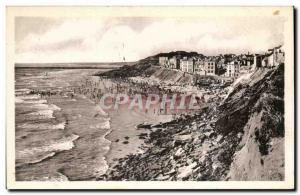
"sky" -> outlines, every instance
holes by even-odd
[[[34,17],[15,17],[15,50],[16,62],[23,63],[44,63],[67,62],[107,62],[134,61],[162,52],[167,52],[180,50],[193,51],[207,55],[215,55],[229,53],[261,53],[270,48],[283,44],[283,28],[284,22],[281,18],[271,17],[246,17],[218,18],[214,17],[206,18],[159,18],[133,17],[93,19],[94,18],[56,18]]]

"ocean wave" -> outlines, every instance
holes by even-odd
[[[24,100],[18,97],[15,97],[15,103],[23,103],[24,101]]]
[[[93,125],[88,126],[92,129],[110,129],[110,122],[108,119],[107,121],[94,125]]]
[[[107,113],[102,109],[100,105],[97,105],[95,108],[96,112],[97,112],[103,116],[108,116],[108,113]]]
[[[103,142],[104,144],[106,141],[107,145],[103,147],[104,153],[105,153],[103,157],[103,159],[102,157],[104,163],[103,164],[100,168],[100,170],[98,170],[98,176],[97,174],[98,178],[100,175],[100,177],[104,174],[106,173],[109,168],[109,166],[107,160],[107,156],[110,150],[111,150],[111,146],[112,142],[108,139],[106,138],[112,131],[112,129],[110,129],[102,136]]]
[[[31,95],[21,95],[16,97],[23,99],[21,100],[33,100],[34,99],[35,100],[40,98],[41,96],[38,94],[35,94]]]
[[[41,100],[31,100],[22,102],[22,103],[27,104],[43,104],[47,103],[47,100],[43,99],[39,99]]]
[[[65,128],[65,124],[67,123],[63,122],[58,124],[44,123],[27,123],[16,126],[19,128],[26,129],[47,129],[56,130],[63,129]]]
[[[94,173],[97,178],[101,177],[102,176],[106,173],[109,168],[109,166],[107,162],[105,157],[103,156],[100,162],[99,161],[99,165],[102,165],[94,168]]]
[[[59,172],[56,172],[56,175],[50,177],[46,177],[44,181],[51,181],[49,182],[56,181],[61,182],[65,181],[69,181],[68,177],[63,174]],[[41,181],[40,179],[39,181]]]
[[[53,114],[53,110],[38,110],[40,111],[33,112],[28,114],[28,115],[38,117],[36,118],[43,119],[47,119],[54,118]]]
[[[42,156],[40,157],[42,158],[37,158],[33,160],[29,163],[27,164],[32,164],[40,162],[49,158],[50,158],[56,154],[55,152],[51,152]]]
[[[65,124],[65,122],[61,122],[63,123],[60,123],[56,125],[52,126],[52,129],[65,129],[66,122]]]
[[[35,181],[39,182],[43,181],[56,182],[60,182],[69,181],[68,177],[61,173],[57,171],[58,172],[52,173],[49,175],[35,178],[29,181]]]
[[[47,105],[44,103],[47,103],[47,100],[42,99],[28,98],[22,98],[25,96],[20,97],[22,96],[16,96],[15,99],[15,103],[31,104],[37,104],[32,106],[43,106]],[[40,105],[43,104],[45,105]]]
[[[16,95],[20,95],[29,94],[31,90],[26,88],[22,89],[15,89],[15,93]]]
[[[38,103],[36,104],[32,104],[28,105],[26,104],[22,106],[28,106],[33,109],[43,110],[47,110],[60,111],[61,109],[61,108],[53,104],[46,104],[42,103]],[[25,102],[21,102],[19,103],[23,103]]]
[[[81,118],[83,116],[80,114],[75,114],[77,115],[72,115],[71,117],[73,120]]]
[[[54,111],[59,111],[62,109],[54,104],[50,104],[49,103],[48,108]]]
[[[74,141],[78,139],[79,137],[78,135],[72,134],[71,136],[65,137],[61,139],[56,141],[52,141],[49,143],[43,146],[35,147],[17,151],[16,154],[16,166],[21,166],[25,164],[31,164],[40,162],[53,156],[58,152],[72,149],[74,146]]]
[[[38,103],[39,104],[28,105],[31,106],[29,107],[33,109],[44,110],[49,109],[49,105],[47,104],[42,104]]]

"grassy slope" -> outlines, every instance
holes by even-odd
[[[126,65],[120,68],[113,70],[101,73],[101,72],[95,75],[101,76],[105,76],[111,78],[122,78],[140,76],[145,76],[147,77],[151,75],[158,69],[159,69],[158,63],[158,59],[151,57],[144,59],[139,61],[133,65]]]
[[[158,58],[161,56],[166,56],[171,57],[180,55],[181,56],[194,57],[192,56],[203,57],[203,55],[195,52],[175,51],[177,52],[162,53],[156,54],[158,55],[151,56],[141,60],[134,64],[126,65],[118,69],[112,70],[107,72],[96,74],[97,75],[102,76],[106,76],[110,78],[114,78],[117,77],[122,78],[140,76],[149,77],[161,68],[158,65]]]

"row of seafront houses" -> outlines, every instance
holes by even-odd
[[[253,70],[257,67],[264,67],[271,68],[277,66],[282,63],[284,63],[284,52],[280,46],[267,50],[264,54],[249,54],[236,55],[232,54],[215,56],[205,57],[190,57],[178,55],[172,56],[173,57],[161,56],[159,58],[159,65],[165,67],[165,68],[181,70],[181,71],[193,74],[204,75],[220,75],[218,72],[219,69],[224,69],[227,71],[222,76],[230,78],[235,79],[244,73]]]

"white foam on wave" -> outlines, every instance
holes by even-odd
[[[17,96],[23,100],[35,100],[40,98],[40,95],[39,94],[36,94],[32,95],[28,95],[24,96],[26,95],[19,96]]]
[[[24,89],[15,89],[16,92],[20,92],[29,91],[31,90],[27,88],[22,88]]]
[[[47,129],[56,130],[63,129],[65,128],[65,124],[67,123],[64,122],[54,125],[50,123],[27,123],[16,126],[19,128],[30,129]]]
[[[43,160],[50,158],[56,154],[55,152],[51,152],[47,154],[46,154],[40,158],[37,158],[31,161],[30,163],[32,164],[40,162]]]
[[[54,118],[53,114],[53,110],[38,110],[40,111],[33,112],[27,115],[36,116],[39,118],[43,118],[41,119],[48,118]]]
[[[47,107],[50,107],[48,108],[55,111],[59,111],[62,109],[54,104],[51,104]]]
[[[15,99],[15,103],[31,104],[43,104],[47,103],[47,100],[43,99],[38,99],[41,98],[37,95],[33,95],[29,96],[16,96]]]
[[[38,104],[28,105],[32,108],[41,110],[45,109],[49,109],[49,106],[46,104],[39,104],[41,103]]]
[[[60,111],[61,109],[61,108],[53,104],[49,104],[39,103],[37,104],[30,105],[29,104],[30,108],[41,110],[47,110]]]
[[[37,180],[40,181],[48,181],[52,182],[52,181],[56,182],[54,181],[58,182],[69,181],[68,177],[59,172],[56,172],[56,174],[52,176],[48,177],[43,177],[43,179],[41,180]]]
[[[110,151],[112,142],[110,140],[106,139],[106,135],[107,137],[112,131],[112,129],[109,129],[102,137],[103,143],[107,142],[107,145],[103,147],[104,153],[106,154],[102,157],[103,163],[103,165],[99,167],[98,168],[97,173],[98,173],[97,175],[98,177],[101,176],[106,173],[109,168],[108,161],[107,163],[106,156],[108,153]]]
[[[20,150],[16,152],[16,160],[17,158],[19,162],[18,164],[19,166],[23,164],[30,164],[40,162],[55,155],[58,152],[72,149],[74,146],[74,141],[78,139],[79,137],[78,135],[72,134],[71,136],[65,137],[59,140],[53,141],[49,143],[47,143],[43,146],[36,147],[32,148],[28,148],[23,150]]]
[[[102,115],[104,116],[108,116],[108,114],[102,109],[100,105],[97,105],[95,108],[96,112],[97,112]]]
[[[16,97],[15,98],[15,103],[23,103],[25,101],[21,99],[22,98]]]
[[[22,102],[22,103],[27,104],[43,104],[47,103],[47,100],[41,99],[43,100],[31,100]]]
[[[15,92],[30,92],[31,90],[27,88],[22,88],[24,89],[15,89]]]
[[[65,129],[66,122],[65,124],[65,122],[61,122],[63,123],[60,123],[56,125],[53,126],[52,129]]]
[[[93,125],[88,126],[92,129],[110,129],[110,122],[108,119],[107,121],[94,125]]]

